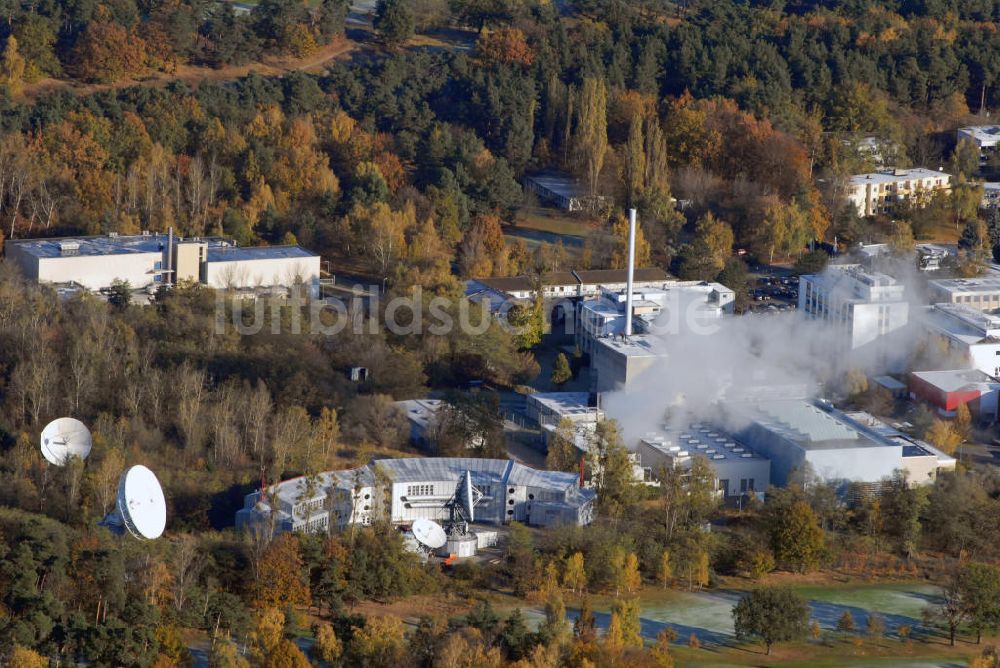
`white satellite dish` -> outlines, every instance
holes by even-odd
[[[422,545],[432,550],[438,549],[444,546],[447,541],[447,536],[444,530],[440,525],[433,521],[421,518],[414,521],[411,528],[411,531],[415,539]]]
[[[466,521],[470,522],[474,522],[474,509],[476,502],[475,495],[475,489],[472,483],[472,478],[471,471],[466,469],[460,489],[463,507],[466,517]]]
[[[64,466],[71,457],[86,459],[92,449],[92,439],[90,431],[83,423],[76,419],[67,417],[62,417],[51,422],[41,431],[40,448],[44,458],[49,462],[58,466]]]
[[[153,471],[142,465],[135,465],[120,476],[116,505],[116,511],[104,522],[111,525],[122,525],[137,539],[154,539],[163,534],[166,522],[166,512],[165,499],[159,482]]]

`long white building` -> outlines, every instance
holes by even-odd
[[[370,525],[381,515],[394,524],[407,525],[420,518],[446,522],[450,517],[450,506],[461,493],[458,488],[468,473],[482,497],[475,508],[475,522],[505,524],[515,521],[537,526],[566,524],[587,525],[593,520],[596,491],[580,487],[577,474],[533,469],[509,460],[466,458],[406,458],[377,460],[357,469],[325,472],[312,478],[294,478],[247,495],[235,519],[237,528],[245,528],[261,522],[273,522],[275,532],[293,531],[324,532],[353,524]]]
[[[842,333],[847,350],[855,350],[876,342],[879,338],[903,328],[908,323],[909,305],[904,298],[904,286],[893,278],[885,274],[867,271],[857,264],[831,265],[821,274],[800,276],[799,311],[810,317],[825,321]]]
[[[859,216],[873,216],[879,214],[892,214],[898,204],[911,203],[922,205],[935,191],[949,191],[951,186],[951,174],[920,168],[888,170],[852,176],[848,186],[848,200],[855,206]]]
[[[169,282],[190,281],[216,288],[246,289],[288,287],[298,284],[306,285],[311,295],[317,294],[320,271],[320,257],[297,246],[240,247],[220,238],[187,238],[145,233],[140,235],[123,236],[115,235],[66,238],[10,240],[5,243],[5,253],[8,260],[16,264],[27,279],[50,284],[75,284],[92,291],[107,289],[117,281],[125,281],[134,289],[154,287]]]
[[[955,469],[956,460],[925,443],[904,434],[866,413],[844,413],[823,402],[813,402],[802,400],[779,400],[732,404],[727,408],[747,426],[737,434],[752,450],[770,459],[771,481],[777,485],[785,485],[808,468],[821,479],[832,482],[874,484],[902,469],[912,484],[930,484],[940,470]]]
[[[994,377],[1000,376],[1000,316],[987,314],[968,304],[941,303],[928,308],[923,317],[923,323],[930,335],[938,337],[945,345],[951,354],[953,362],[960,364],[967,368],[974,368]]]
[[[967,306],[977,310],[988,312],[1000,309],[1000,277],[987,275],[982,277],[972,278],[959,278],[928,281],[928,294],[930,303],[934,304],[945,303]]]

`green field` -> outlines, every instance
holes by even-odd
[[[938,589],[923,582],[866,584],[799,585],[792,588],[809,600],[812,616],[824,630],[821,640],[782,644],[774,648],[773,656],[767,657],[760,645],[739,643],[734,636],[731,609],[743,592],[731,589],[695,592],[655,589],[647,589],[642,596],[642,631],[648,643],[667,625],[678,633],[674,651],[678,665],[719,666],[805,666],[900,667],[929,668],[965,666],[969,656],[977,654],[981,648],[963,640],[954,649],[938,634],[921,628],[922,611],[938,601]],[[876,639],[863,637],[863,629],[869,612],[879,613],[886,621],[886,636]],[[835,631],[837,621],[846,609],[852,614],[859,634],[843,635]],[[596,606],[599,626],[606,626],[611,600],[603,598]],[[895,634],[901,624],[911,625],[913,641],[904,642]],[[697,636],[701,648],[688,647],[691,634]]]
[[[720,666],[769,665],[798,666],[864,666],[879,667],[912,666],[918,668],[966,665],[967,658],[982,648],[963,641],[953,649],[938,634],[921,629],[922,611],[937,602],[938,589],[923,582],[897,583],[806,585],[792,587],[809,600],[812,616],[823,629],[822,640],[783,644],[775,647],[773,657],[765,657],[760,646],[740,643],[735,638],[730,610],[743,592],[732,589],[690,592],[649,588],[642,593],[642,632],[648,643],[664,628],[671,627],[677,632],[675,651],[679,665]],[[862,636],[869,612],[876,612],[886,620],[886,634],[877,640]],[[599,628],[606,628],[613,598],[593,597]],[[835,631],[837,621],[845,610],[850,612],[859,631],[855,634],[841,634]],[[542,609],[535,607],[522,610],[530,626],[534,626],[543,619]],[[903,623],[912,627],[912,642],[903,642],[895,632]],[[578,612],[575,602],[568,602],[568,616],[573,620]],[[698,637],[700,648],[687,647],[691,635]]]

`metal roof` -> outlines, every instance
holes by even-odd
[[[167,234],[151,234],[147,235],[121,236],[105,236],[9,240],[8,245],[14,246],[36,257],[45,258],[88,256],[99,256],[154,253],[161,253],[167,244]],[[214,243],[223,243],[216,239]]]
[[[543,288],[560,287],[558,286],[573,287],[583,285],[627,282],[627,269],[610,269],[608,270],[576,270],[546,273],[541,281]],[[472,280],[490,288],[504,292],[529,291],[533,289],[532,279],[527,275],[507,277],[476,278]],[[673,280],[664,270],[655,267],[635,268],[633,279],[635,283],[666,282]]]
[[[961,369],[957,370],[921,371],[911,372],[913,376],[943,392],[950,393],[965,391],[981,390],[985,386],[999,386],[998,381],[979,369]]]
[[[107,256],[133,254],[161,254],[168,244],[168,235],[159,233],[136,235],[116,235],[14,240],[6,242],[38,258],[48,258],[90,256]],[[186,238],[175,235],[173,244],[202,243],[207,245],[207,261],[218,262],[245,260],[297,258],[317,257],[316,255],[298,246],[274,246],[238,247],[220,237]]]
[[[559,415],[577,415],[597,412],[596,408],[589,405],[590,399],[590,394],[586,392],[550,392],[548,393],[535,393],[528,395],[529,401],[533,401]]]
[[[697,456],[702,456],[712,461],[740,461],[764,459],[747,445],[728,432],[712,424],[704,423],[690,423],[682,427],[665,425],[663,430],[646,434],[639,440],[666,456],[681,460]]]
[[[437,481],[450,481],[459,482],[467,471],[471,472],[474,484],[494,483],[513,484],[545,488],[563,489],[576,486],[578,482],[577,474],[534,469],[510,460],[471,458],[404,458],[375,460],[372,465],[392,482],[397,483]]]
[[[207,262],[217,262],[284,259],[305,258],[313,258],[318,256],[296,245],[282,246],[270,246],[242,247],[225,245],[227,246],[209,246],[207,254]]]
[[[994,146],[1000,139],[1000,125],[981,125],[979,126],[970,126],[959,128],[957,132],[960,138],[965,137],[973,139],[982,147]]]

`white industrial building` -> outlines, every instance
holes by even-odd
[[[471,279],[467,283],[467,294],[488,290],[503,299],[525,300],[534,298],[536,286],[540,286],[544,299],[574,299],[592,297],[598,295],[602,289],[623,290],[627,282],[627,273],[625,269],[610,269],[608,270],[575,270],[545,273],[537,282],[529,276],[500,277]],[[640,288],[662,288],[666,284],[676,282],[660,268],[637,268],[634,274],[634,286]]]
[[[865,413],[843,413],[826,403],[801,400],[780,400],[732,404],[726,409],[732,411],[735,419],[748,425],[736,434],[748,447],[771,461],[771,483],[783,486],[808,469],[823,480],[846,484],[851,483],[876,484],[901,469],[913,484],[931,483],[939,470],[949,470],[955,467],[955,459],[918,440],[906,435]]]
[[[526,398],[526,413],[529,419],[543,428],[547,425],[558,425],[562,419],[567,419],[576,424],[593,424],[603,419],[604,415],[603,411],[595,406],[591,405],[591,395],[586,392],[550,392],[529,394]]]
[[[843,334],[843,339],[848,350],[856,350],[874,343],[880,338],[905,327],[908,321],[909,305],[904,298],[904,286],[893,278],[885,274],[867,271],[857,264],[830,265],[822,274],[800,276],[799,311],[812,318],[824,321]]]
[[[260,288],[287,287],[302,285],[312,288],[311,296],[316,296],[320,271],[320,257],[298,246],[276,246],[242,247],[226,244],[208,246],[203,281],[210,288],[243,290]]]
[[[732,314],[735,301],[735,292],[719,283],[697,281],[670,281],[657,288],[634,288],[629,301],[627,290],[603,289],[598,297],[578,303],[575,332],[577,347],[590,358],[592,389],[598,393],[627,387],[665,355],[664,346],[655,333],[657,327],[674,330],[691,326],[692,322],[702,324]],[[626,337],[626,323],[631,320],[632,334]]]
[[[871,216],[879,214],[892,214],[898,204],[909,203],[922,206],[934,192],[951,190],[951,175],[943,172],[920,168],[894,169],[851,176],[847,196],[850,203],[855,206],[859,216]]]
[[[1000,309],[1000,277],[987,275],[983,277],[973,278],[960,278],[933,280],[928,282],[928,292],[929,302],[933,304],[946,303],[969,306],[974,309],[987,312]]]
[[[107,289],[117,281],[126,282],[133,289],[147,289],[167,283],[190,281],[216,288],[252,289],[281,287],[287,288],[300,283],[307,287],[311,296],[316,294],[320,273],[320,257],[297,246],[284,246],[241,248],[220,238],[184,238],[166,234],[143,233],[129,236],[117,235],[65,238],[12,240],[5,242],[5,254],[8,260],[16,264],[26,278],[43,283],[57,285],[75,284],[91,291]]]
[[[649,331],[656,319],[664,315],[681,321],[693,311],[698,320],[712,319],[732,314],[735,303],[735,292],[715,281],[667,281],[655,287],[633,287],[631,305],[632,311],[633,332],[639,334]],[[584,354],[591,354],[600,340],[622,335],[625,331],[626,311],[628,299],[626,288],[602,287],[596,298],[579,302],[577,306],[577,325],[575,329],[577,346]]]
[[[475,521],[495,525],[517,522],[543,527],[564,524],[587,525],[593,520],[596,491],[580,486],[579,476],[572,473],[537,470],[509,460],[466,458],[406,458],[377,460],[357,469],[326,472],[316,476],[291,479],[246,495],[243,508],[236,512],[237,529],[272,521],[275,533],[287,531],[325,532],[354,524],[369,525],[381,517],[396,525],[408,525],[418,518],[446,522],[452,518],[455,504],[461,503],[461,485],[468,476],[480,497],[475,505]]]
[[[928,308],[924,314],[923,321],[926,330],[945,344],[953,361],[981,371],[990,376],[1000,376],[1000,316],[985,313],[968,304],[942,303]]]
[[[770,462],[728,433],[710,424],[692,423],[683,428],[667,427],[664,431],[646,434],[639,442],[636,450],[640,456],[642,466],[655,478],[664,467],[688,472],[697,457],[702,457],[712,470],[717,482],[717,487],[723,498],[736,497],[751,495],[761,497],[770,484]]]
[[[981,125],[979,126],[969,126],[958,129],[956,133],[957,141],[967,140],[972,142],[976,145],[980,152],[980,165],[986,164],[990,153],[996,149],[997,143],[1000,138],[1000,125]]]

